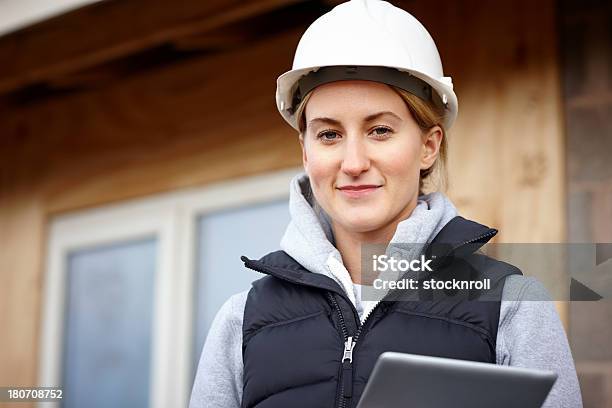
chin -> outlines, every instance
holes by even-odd
[[[380,214],[381,214],[380,210],[374,209],[367,210],[354,211],[344,211],[339,218],[339,222],[343,225],[346,230],[356,232],[368,232],[377,230],[384,226],[384,221]]]

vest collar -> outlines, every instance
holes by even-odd
[[[445,257],[451,254],[466,255],[476,251],[497,234],[497,230],[459,216],[456,216],[447,223],[434,238],[427,249],[435,248],[437,257],[440,261]],[[314,287],[335,292],[346,298],[346,294],[337,282],[328,276],[316,273],[312,273],[285,252],[281,250],[266,255],[258,260],[253,260],[244,256],[240,257],[246,267],[278,278],[292,283]],[[433,247],[432,244],[447,244]]]

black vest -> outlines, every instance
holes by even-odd
[[[362,325],[356,310],[340,286],[330,277],[309,271],[283,251],[272,252],[257,261],[242,257],[245,266],[269,275],[255,281],[248,295],[244,312],[242,350],[244,367],[242,407],[275,408],[306,408],[355,407],[379,355],[386,351],[393,351],[492,363],[496,362],[496,340],[503,283],[506,276],[521,273],[516,267],[473,252],[495,235],[498,231],[456,216],[436,236],[429,248],[442,243],[443,253],[436,253],[438,276],[466,276],[477,279],[490,278],[489,301],[472,301],[479,293],[437,299],[430,293],[423,293],[419,301],[393,301],[392,296],[379,303]],[[462,268],[465,263],[447,262],[458,255],[465,257],[478,268]],[[352,344],[352,352],[344,353]]]

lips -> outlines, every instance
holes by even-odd
[[[338,188],[344,197],[351,199],[357,199],[366,197],[370,196],[378,191],[381,186],[379,185],[346,185]]]
[[[378,185],[349,185],[345,186],[339,187],[340,190],[349,190],[356,191],[370,189],[381,187]]]

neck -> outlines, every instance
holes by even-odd
[[[388,245],[395,233],[398,224],[403,220],[409,217],[416,206],[416,198],[409,203],[409,205],[390,222],[382,227],[375,230],[365,231],[352,231],[343,227],[334,221],[331,222],[336,246],[342,257],[342,261],[349,273],[353,282],[358,284],[362,284],[361,262],[361,247],[365,244],[381,244]]]

